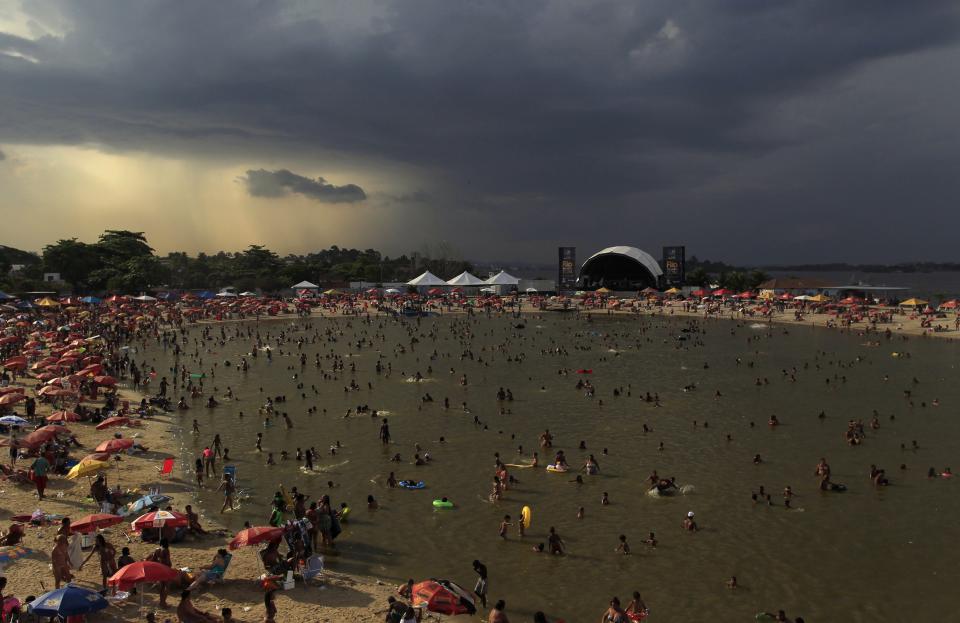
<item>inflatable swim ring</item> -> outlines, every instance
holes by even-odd
[[[528,506],[523,506],[521,513],[521,521],[524,529],[529,529],[531,525],[532,519],[532,509]]]
[[[551,464],[546,466],[546,471],[556,473],[565,473],[569,471],[569,467],[560,466],[553,464]]]
[[[627,613],[627,618],[631,621],[637,622],[645,620],[649,615],[649,611],[645,610],[643,612],[637,613],[633,612]]]
[[[424,481],[401,480],[397,483],[399,487],[407,489],[422,489],[426,486]]]
[[[455,506],[452,501],[439,499],[435,499],[432,504],[433,504],[434,508],[441,509],[451,509]]]

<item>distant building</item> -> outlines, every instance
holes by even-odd
[[[43,273],[43,281],[50,283],[60,283],[63,281],[59,272],[50,272],[48,273]]]

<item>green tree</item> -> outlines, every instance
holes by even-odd
[[[709,285],[710,280],[710,276],[702,267],[698,267],[686,273],[686,276],[685,280],[687,285],[702,287]]]
[[[133,232],[125,230],[107,230],[100,235],[97,247],[107,256],[125,260],[136,257],[153,255],[153,250],[149,245],[143,232]]]
[[[57,272],[61,274],[62,278],[76,289],[85,289],[91,285],[90,275],[104,266],[96,246],[81,242],[74,238],[72,239],[62,239],[53,244],[46,246],[43,251],[43,268],[45,272]]]

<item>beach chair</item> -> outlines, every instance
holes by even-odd
[[[211,584],[217,583],[221,583],[224,581],[224,577],[232,559],[232,554],[227,553],[224,559],[224,565],[222,569],[211,569],[206,572],[207,582]]]
[[[324,561],[323,557],[317,554],[309,556],[301,570],[302,577],[305,582],[314,581],[320,581],[322,578],[322,573],[324,569]]]
[[[173,470],[175,460],[173,457],[169,457],[163,460],[162,465],[158,468],[159,476],[162,480],[166,476],[168,479],[171,475]]]

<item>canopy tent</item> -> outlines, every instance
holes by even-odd
[[[520,280],[502,270],[500,272],[486,280],[486,285],[518,285]]]
[[[485,281],[466,271],[445,282],[449,285],[454,286],[480,286],[485,285]]]
[[[424,273],[413,279],[407,282],[407,285],[414,286],[427,286],[431,287],[436,286],[444,286],[448,285],[447,282],[441,279],[429,271],[425,271]]]
[[[319,290],[320,286],[305,280],[291,286],[291,289],[296,290]]]
[[[928,301],[916,298],[910,298],[900,303],[899,305],[905,307],[916,307],[928,305]]]

